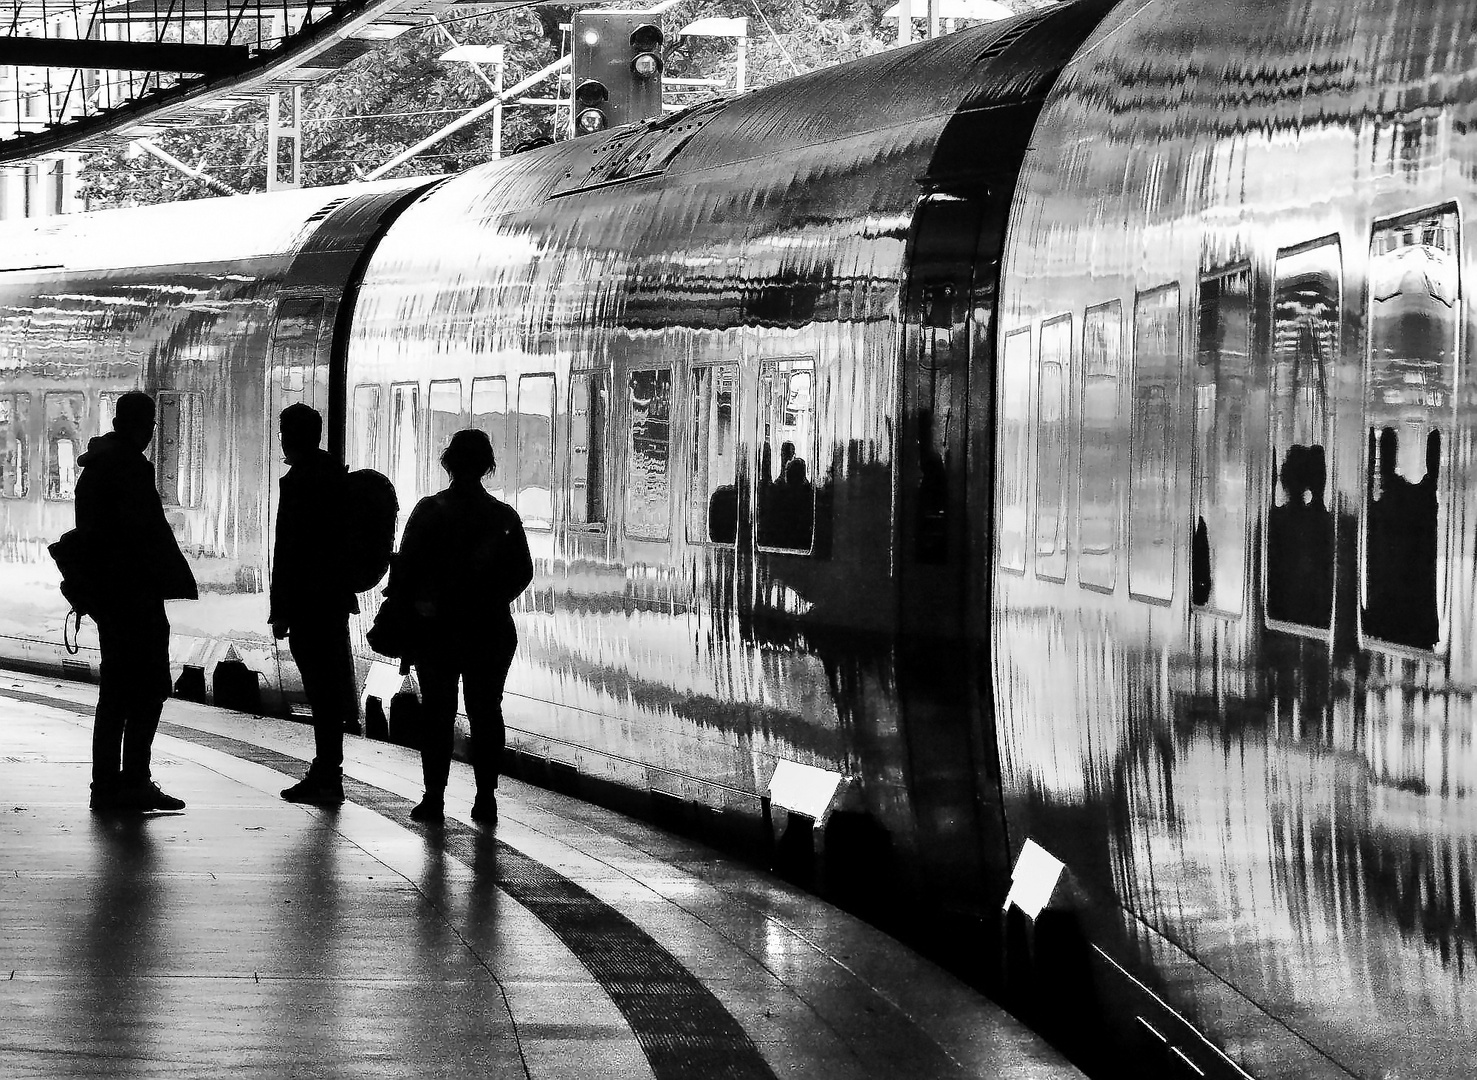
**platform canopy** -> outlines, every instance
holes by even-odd
[[[318,80],[383,42],[439,16],[531,6],[532,0],[491,0],[470,5],[460,0],[345,0],[335,3],[287,0],[0,0],[0,163],[59,151],[99,149],[111,142],[142,137],[195,122],[202,109],[229,108],[247,98]]]

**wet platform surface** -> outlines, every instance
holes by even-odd
[[[154,752],[154,778],[189,805],[179,814],[93,815],[87,808],[93,687],[0,672],[0,1072],[7,1077],[143,1076],[656,1078],[1077,1077],[1076,1069],[995,1005],[882,933],[759,870],[623,816],[535,787],[504,780],[496,830],[470,825],[471,769],[454,763],[444,828],[417,826],[406,815],[421,793],[418,755],[383,743],[346,738],[345,805],[338,811],[288,804],[277,796],[312,756],[312,734],[305,726],[170,701]]]

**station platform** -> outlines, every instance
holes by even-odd
[[[313,754],[310,727],[169,701],[154,750],[154,778],[188,804],[180,814],[92,814],[87,807],[94,686],[0,672],[0,1073],[7,1077],[309,1077],[744,1078],[981,1077],[1041,1080],[1082,1075],[1010,1015],[883,933],[756,868],[620,815],[539,788],[504,780],[496,830],[470,825],[471,768],[454,762],[444,827],[417,825],[407,815],[421,794],[419,756],[398,746],[346,737],[345,804],[337,811],[286,803],[279,796]]]

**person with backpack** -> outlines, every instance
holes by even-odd
[[[346,521],[351,519],[346,468],[321,448],[322,416],[303,402],[287,406],[279,416],[281,446],[289,469],[280,481],[270,596],[269,620],[275,639],[286,638],[312,712],[315,737],[315,756],[304,778],[280,793],[287,801],[335,806],[343,801],[342,772],[344,730],[358,721],[358,698],[348,626],[349,617],[360,610],[351,577]]]
[[[410,515],[385,594],[387,600],[409,601],[417,615],[416,643],[411,651],[422,693],[422,757],[425,797],[409,814],[416,821],[438,823],[444,819],[444,793],[449,773],[460,680],[471,731],[471,753],[477,792],[471,811],[472,820],[490,824],[497,822],[496,790],[505,737],[502,703],[503,689],[517,645],[517,635],[509,606],[532,580],[533,571],[526,535],[517,512],[487,492],[481,480],[497,466],[487,433],[470,428],[454,433],[440,459],[451,480],[447,489],[421,500]]]
[[[151,777],[151,750],[164,702],[171,692],[170,627],[163,603],[169,599],[198,599],[196,581],[167,521],[156,485],[154,467],[143,455],[154,434],[156,411],[152,397],[134,390],[117,398],[112,431],[92,439],[77,463],[83,468],[75,489],[76,533],[85,556],[87,589],[84,606],[99,627],[100,683],[93,735],[93,774],[90,805],[94,811],[184,810],[185,802],[162,791]]]

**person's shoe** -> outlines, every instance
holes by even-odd
[[[344,796],[341,777],[323,778],[317,776],[311,771],[299,782],[281,791],[281,797],[290,802],[326,806],[342,804]]]
[[[95,813],[102,813],[112,811],[119,808],[117,802],[117,783],[101,784],[93,783],[91,790],[89,804],[90,810]]]
[[[437,798],[427,795],[421,802],[410,811],[410,818],[414,821],[431,824],[438,824],[444,822],[444,802],[442,798]]]
[[[491,794],[479,794],[472,805],[470,816],[475,821],[490,825],[495,825],[498,818],[498,813],[495,795]]]
[[[139,811],[178,811],[185,809],[185,802],[162,791],[157,784],[151,780],[123,782],[116,791],[112,809]]]

